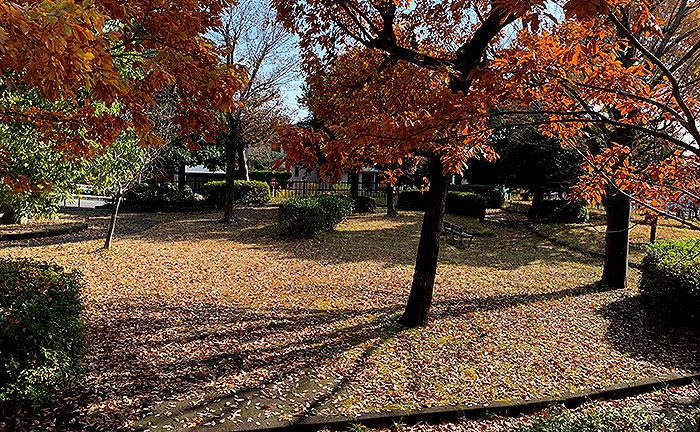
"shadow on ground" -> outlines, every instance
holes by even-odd
[[[671,324],[660,319],[648,310],[639,296],[625,298],[610,304],[598,312],[609,321],[608,334],[608,340],[613,347],[622,353],[635,359],[645,361],[671,369],[677,369],[681,371],[700,371],[700,335],[689,327],[677,324]]]
[[[164,223],[140,233],[139,237],[156,242],[211,240],[225,239],[254,247],[285,258],[315,261],[330,265],[337,264],[369,261],[382,262],[386,265],[414,265],[422,218],[419,213],[403,213],[400,217],[389,218],[379,213],[352,217],[335,231],[320,234],[316,239],[295,239],[283,237],[275,225],[276,207],[270,207],[239,209],[239,221],[230,228],[218,222],[212,213],[187,216],[185,213],[177,222]],[[553,263],[574,262],[586,265],[599,265],[600,259],[554,245],[528,232],[517,224],[513,226],[499,223],[490,223],[494,235],[477,237],[467,248],[459,248],[452,242],[442,241],[440,264],[493,268],[501,270],[512,270],[537,262]]]

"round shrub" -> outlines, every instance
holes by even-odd
[[[446,206],[446,212],[464,216],[477,218],[482,222],[484,221],[486,210],[486,201],[484,197],[473,193],[465,192],[449,192],[447,197]]]
[[[252,181],[236,180],[234,183],[234,203],[242,205],[258,205],[266,203],[271,200],[271,191],[268,184],[261,181]],[[226,193],[226,181],[213,181],[204,184],[202,191],[206,204],[221,208],[224,205]]]
[[[80,299],[82,286],[80,273],[66,272],[59,266],[47,263],[28,260],[0,260],[0,401],[4,402],[37,406],[49,401],[57,391],[68,386],[80,375],[79,363],[85,348],[85,328],[83,318],[84,308]]]
[[[584,202],[580,201],[554,200],[546,200],[536,205],[534,204],[528,209],[528,219],[549,223],[583,223],[589,221],[589,215],[587,207]]]
[[[470,192],[482,196],[486,201],[487,208],[501,208],[505,202],[505,195],[501,186],[493,185],[487,185],[469,184],[467,185],[450,185],[449,187],[450,191],[461,192]]]
[[[370,213],[375,211],[377,206],[376,200],[374,198],[367,196],[361,196],[353,198],[354,212],[357,213]]]
[[[656,242],[649,245],[641,264],[641,278],[639,284],[640,293],[649,307],[663,317],[676,319],[682,322],[692,323],[696,325],[700,324],[700,238],[678,241]]]
[[[124,209],[144,211],[176,211],[184,209],[196,207],[199,203],[193,192],[189,190],[179,188],[175,185],[171,184],[164,184],[160,185],[148,183],[144,183],[139,185],[124,195],[121,207]]]
[[[343,194],[332,193],[334,194],[322,194],[305,197],[292,198],[281,203],[278,212],[278,220],[283,232],[290,236],[303,237],[310,237],[322,231],[332,229],[346,218],[353,210],[353,199]]]

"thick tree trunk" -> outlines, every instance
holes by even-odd
[[[235,222],[235,209],[234,184],[236,172],[235,171],[236,147],[233,142],[228,141],[225,146],[226,170],[226,177],[224,211],[222,222],[230,225]]]
[[[387,199],[387,216],[393,216],[397,215],[397,211],[395,210],[394,199],[394,187],[390,184],[388,184],[387,187],[386,191]]]
[[[351,173],[350,176],[350,195],[355,198],[358,197],[359,193],[359,173]]]
[[[10,207],[4,207],[0,209],[2,213],[2,217],[0,217],[0,224],[21,224],[22,220],[21,214],[14,209]]]
[[[245,150],[245,144],[240,144],[237,148],[237,163],[238,167],[236,173],[236,180],[242,180],[249,181],[249,171],[247,163],[247,156]]]
[[[419,243],[414,274],[411,290],[405,310],[399,322],[404,326],[413,327],[425,325],[428,319],[428,314],[431,304],[439,250],[440,235],[442,228],[445,205],[448,189],[448,177],[443,174],[443,166],[438,157],[434,157],[430,165],[430,187],[428,193],[428,206],[425,210]]]
[[[111,215],[110,222],[105,243],[104,248],[108,250],[111,249],[114,234],[115,230],[118,213],[119,208],[121,200],[123,196],[123,192],[121,187],[118,192],[114,198],[114,203]]]
[[[178,185],[179,189],[184,190],[186,185],[186,165],[183,163],[179,165],[178,170]]]
[[[607,225],[606,232],[605,263],[602,278],[602,283],[613,288],[624,288],[626,284],[628,268],[629,240],[629,231],[631,206],[629,197],[618,191],[608,188],[604,202],[606,213]]]
[[[654,243],[656,240],[657,234],[658,218],[655,217],[655,218],[651,220],[650,225],[650,238],[649,243]]]

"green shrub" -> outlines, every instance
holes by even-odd
[[[159,185],[148,183],[144,183],[139,185],[124,195],[122,204],[121,205],[123,209],[146,211],[175,211],[195,207],[197,207],[199,203],[193,192],[189,190],[179,188],[175,185],[171,184],[165,184]]]
[[[277,188],[286,188],[292,176],[291,172],[282,171],[280,172],[268,170],[250,170],[249,173],[249,177],[251,181],[259,181],[264,182],[270,185],[271,179],[275,178],[277,182]]]
[[[305,197],[292,198],[281,203],[278,214],[278,220],[283,232],[290,236],[305,237],[310,237],[322,231],[332,229],[346,218],[353,210],[353,203],[352,198],[342,194],[334,193],[330,194],[322,194]]]
[[[580,201],[554,200],[545,200],[538,204],[531,206],[528,211],[528,219],[549,223],[583,223],[589,221],[589,215],[588,210],[584,202]]]
[[[50,400],[56,392],[72,383],[80,374],[80,360],[85,348],[85,334],[83,318],[84,309],[80,299],[82,287],[80,276],[77,272],[66,273],[60,266],[28,260],[0,260],[0,401],[5,402],[38,406]]]
[[[399,193],[397,200],[397,208],[404,210],[411,211],[424,211],[425,209],[427,198],[427,192],[422,192],[419,190],[407,190]]]
[[[446,204],[446,212],[448,213],[477,218],[482,222],[484,221],[486,210],[486,201],[484,197],[473,193],[465,192],[454,192],[450,191],[448,194]]]
[[[250,181],[236,180],[234,183],[234,203],[242,205],[258,205],[266,203],[271,200],[271,192],[268,184],[260,181]],[[225,181],[214,181],[203,184],[202,193],[207,204],[212,206],[221,207],[224,205],[226,192],[225,187]]]
[[[633,431],[656,432],[697,432],[698,423],[697,414],[680,414],[669,416],[655,412],[645,407],[637,406],[626,408],[608,408],[598,404],[590,404],[581,412],[564,411],[560,414],[536,420],[531,425],[523,426],[511,430],[515,432],[623,432]]]
[[[374,198],[367,196],[361,196],[353,198],[354,212],[359,213],[370,213],[375,211],[377,206],[376,200]]]
[[[700,324],[700,239],[696,238],[680,241],[656,242],[649,245],[641,264],[641,278],[639,284],[640,293],[651,308],[662,316],[696,324]]]
[[[482,196],[486,201],[487,208],[501,208],[505,202],[505,195],[501,186],[493,185],[485,185],[469,184],[467,185],[450,185],[449,187],[450,191],[461,192],[470,192]]]
[[[449,191],[446,203],[446,212],[449,213],[478,218],[480,221],[484,221],[486,210],[486,200],[482,197],[476,194],[464,192],[459,192]],[[425,209],[428,197],[427,192],[423,193],[418,190],[402,191],[398,196],[397,205],[399,209],[414,211],[421,211]]]

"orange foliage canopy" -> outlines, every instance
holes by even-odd
[[[698,143],[700,139],[694,119],[698,112],[695,84],[699,46],[692,21],[698,2],[649,0],[597,0],[560,2],[561,11],[550,1],[390,1],[276,0],[275,4],[289,28],[298,30],[303,42],[311,110],[330,127],[330,133],[283,129],[280,142],[287,154],[286,164],[318,164],[318,152],[307,149],[312,144],[329,156],[321,171],[335,179],[342,168],[373,164],[395,166],[415,155],[434,154],[441,158],[445,172],[461,173],[470,157],[496,158],[488,143],[495,117],[499,124],[539,125],[545,133],[558,137],[584,154],[589,174],[583,177],[576,190],[579,196],[598,202],[610,183],[636,198],[638,206],[665,210],[670,202],[690,202],[698,191]]]
[[[69,0],[0,0],[0,70],[4,71],[0,85],[0,96],[9,91],[38,91],[42,98],[52,103],[23,106],[11,102],[11,98],[0,98],[0,122],[30,122],[67,157],[89,157],[97,144],[107,146],[127,127],[132,128],[144,145],[159,145],[163,140],[153,132],[154,122],[149,117],[149,109],[155,104],[154,95],[165,87],[174,89],[179,96],[176,119],[182,136],[205,130],[211,140],[217,124],[215,110],[233,110],[238,106],[233,96],[242,84],[236,67],[221,66],[219,51],[203,36],[219,22],[219,16],[229,0],[98,0],[85,2]],[[119,104],[118,112],[104,110],[115,103]]]
[[[577,196],[592,202],[601,202],[606,189],[620,190],[631,198],[637,207],[651,213],[668,214],[696,210],[700,204],[700,132],[696,121],[700,108],[698,81],[700,77],[700,34],[697,29],[700,13],[700,2],[683,0],[646,0],[616,4],[611,2],[605,14],[580,20],[567,20],[557,26],[532,34],[523,32],[516,43],[492,63],[508,78],[496,99],[503,104],[515,100],[528,107],[523,111],[529,115],[537,114],[541,130],[551,136],[561,137],[569,147],[577,149],[584,158],[586,171],[574,189]],[[521,120],[514,114],[510,119],[516,123]]]

